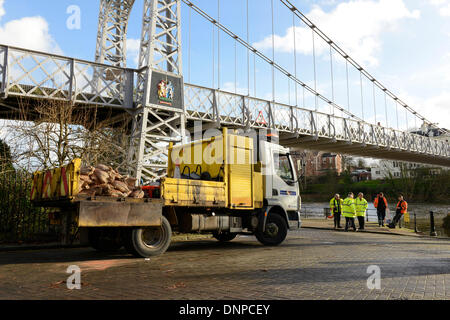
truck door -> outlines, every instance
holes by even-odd
[[[273,177],[272,185],[274,196],[277,194],[277,196],[284,209],[287,211],[298,211],[298,185],[296,176],[291,158],[289,154],[280,152],[280,153],[275,152],[273,155],[274,159],[274,167],[275,173]]]

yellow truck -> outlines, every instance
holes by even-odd
[[[81,160],[76,159],[65,167],[34,174],[31,195],[31,199],[36,206],[59,208],[67,230],[71,224],[76,224],[79,228],[82,241],[87,240],[91,246],[101,251],[116,251],[124,245],[128,252],[140,257],[148,257],[164,253],[170,245],[172,230],[183,233],[211,233],[218,241],[231,241],[239,234],[254,235],[264,245],[279,245],[285,240],[288,230],[301,227],[300,212],[301,201],[296,173],[288,149],[269,141],[267,133],[254,136],[244,136],[224,129],[221,135],[181,145],[169,145],[167,176],[161,180],[159,196],[139,199],[88,196],[79,194]]]

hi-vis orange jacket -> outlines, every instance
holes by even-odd
[[[374,201],[374,207],[377,208],[378,208],[378,201],[379,197],[377,196]],[[387,201],[385,197],[383,197],[383,198],[385,205],[386,209],[388,206]]]
[[[403,201],[399,201],[396,208],[401,210],[401,214],[405,214],[407,211],[408,205],[406,201],[402,200]]]

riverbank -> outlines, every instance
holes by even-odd
[[[434,211],[435,227],[439,236],[446,236],[443,226],[443,220],[450,211],[450,204],[440,204],[432,203],[434,204],[420,203],[410,203],[409,206],[410,222],[406,223],[402,222],[404,226],[414,230],[416,228],[420,231],[429,234],[430,230],[430,211]],[[301,213],[302,219],[313,219],[324,220],[325,217],[324,212],[324,208],[329,208],[329,201],[325,202],[302,202],[302,206]],[[369,204],[367,214],[370,222],[377,222],[378,218],[377,217],[376,210],[372,202],[369,201]],[[395,204],[389,201],[389,210],[386,216],[387,220],[392,219],[392,216],[395,212]]]
[[[322,193],[313,194],[307,193],[301,193],[303,203],[307,203],[328,202],[333,197],[335,193],[326,194]],[[432,204],[441,205],[445,205],[450,207],[450,203],[448,198],[444,199],[438,199],[434,201],[430,201],[428,202],[423,200],[416,200],[406,199],[409,204],[427,204],[434,205]],[[373,197],[369,194],[365,194],[366,201],[373,202]],[[397,202],[397,198],[392,197],[388,195],[387,198],[388,202]],[[347,195],[347,193],[341,193],[341,197],[345,198]],[[357,191],[353,191],[355,194],[360,193]]]
[[[367,200],[373,201],[373,199],[379,192],[383,192],[387,197],[389,201],[393,202],[397,200],[397,195],[400,193],[404,194],[406,201],[411,202],[424,203],[447,204],[449,201],[448,196],[450,193],[450,171],[444,171],[439,174],[430,174],[429,170],[418,169],[406,173],[400,178],[387,178],[383,180],[371,180],[354,182],[347,171],[338,176],[331,172],[323,176],[314,179],[310,178],[308,182],[302,186],[301,193],[304,201],[328,201],[336,192],[345,197],[348,192],[358,193],[361,192],[365,194]]]

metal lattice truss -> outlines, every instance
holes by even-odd
[[[205,124],[211,124],[241,128],[275,128],[281,132],[281,144],[290,147],[316,149],[379,158],[385,158],[450,166],[450,145],[448,141],[383,127],[365,122],[331,115],[293,106],[282,104],[189,84],[184,84],[184,105],[187,119],[200,121]],[[140,170],[144,179],[155,179],[164,174],[167,142],[178,141],[184,129],[184,111],[175,111],[154,106],[142,107],[134,95],[134,77],[143,74],[141,70],[126,69],[55,55],[0,45],[0,92],[2,100],[6,101],[10,97],[18,97],[70,101],[75,104],[111,107],[132,113],[135,120],[133,140],[140,148],[142,159]],[[99,85],[94,81],[96,71],[109,76],[103,76]],[[136,155],[131,162],[138,164]],[[132,106],[137,104],[141,106],[135,110]]]
[[[129,17],[135,0],[101,0],[100,3],[99,22],[97,38],[97,43],[95,61],[99,63],[104,63],[119,67],[126,67],[126,40]]]
[[[450,145],[448,141],[384,127],[357,120],[340,117],[299,107],[275,103],[264,100],[194,85],[185,84],[185,106],[188,119],[193,120],[200,120],[206,123],[217,122],[219,126],[226,126],[248,128],[270,128],[277,129],[280,133],[280,143],[286,146],[294,148],[305,148],[379,158],[394,159],[415,162],[429,163],[446,166],[450,166]]]
[[[181,5],[179,0],[144,0],[144,6],[143,21],[139,59],[139,71],[137,77],[137,86],[136,90],[137,100],[137,109],[133,114],[133,126],[129,160],[130,167],[135,169],[133,173],[138,180],[150,181],[158,179],[166,174],[167,152],[168,142],[180,142],[184,136],[184,109],[177,109],[165,108],[150,103],[150,96],[152,88],[152,74],[156,71],[165,73],[169,76],[182,77],[181,48]],[[177,89],[183,91],[183,86]]]
[[[1,91],[4,98],[11,96],[18,96],[30,98],[39,98],[68,101],[73,103],[122,108],[133,108],[134,70],[115,67],[107,65],[29,50],[6,46],[0,46],[0,53]],[[95,74],[101,74],[101,78],[96,78]]]
[[[128,23],[131,11],[135,0],[100,0],[100,5],[97,40],[95,60],[97,63],[106,64],[117,67],[126,67],[127,37]],[[97,84],[97,90],[100,91],[103,86],[103,82],[107,81],[117,76],[116,74],[101,72],[101,70],[95,70],[93,82]],[[114,85],[118,91],[122,90],[120,82]]]

